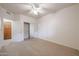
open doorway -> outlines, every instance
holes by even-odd
[[[12,39],[12,21],[11,20],[3,19],[3,28],[4,32],[3,30],[4,34],[4,40],[7,40]]]
[[[30,39],[30,23],[24,22],[24,40]]]

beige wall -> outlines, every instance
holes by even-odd
[[[79,31],[78,29],[79,27],[79,23],[78,25],[79,19],[79,5],[75,5],[68,7],[61,10],[55,13],[52,13],[42,17],[39,19],[38,20],[38,36],[39,38],[53,42],[57,42],[56,43],[64,45],[70,47],[74,48],[79,50],[79,37],[78,39],[79,33],[78,35]]]
[[[0,41],[4,40],[3,39],[2,32],[2,20],[0,16]]]

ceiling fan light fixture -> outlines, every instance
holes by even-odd
[[[38,15],[39,11],[38,12],[38,7],[36,7],[36,4],[31,4],[33,13],[36,15]]]
[[[38,15],[38,12],[35,10],[33,10],[33,13],[36,15]]]

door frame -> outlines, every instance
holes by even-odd
[[[26,22],[24,22],[24,24],[28,24],[28,39],[30,39],[30,23]],[[25,39],[25,38],[24,37],[24,39]]]

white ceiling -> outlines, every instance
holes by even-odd
[[[32,7],[33,6],[29,5],[33,3],[0,3],[0,7],[1,6],[6,9],[14,13],[18,14],[22,14],[34,17],[40,17],[52,12],[53,13],[63,8],[67,7],[74,4],[70,3],[34,3],[37,8],[39,8],[39,15],[35,15],[32,11]]]

